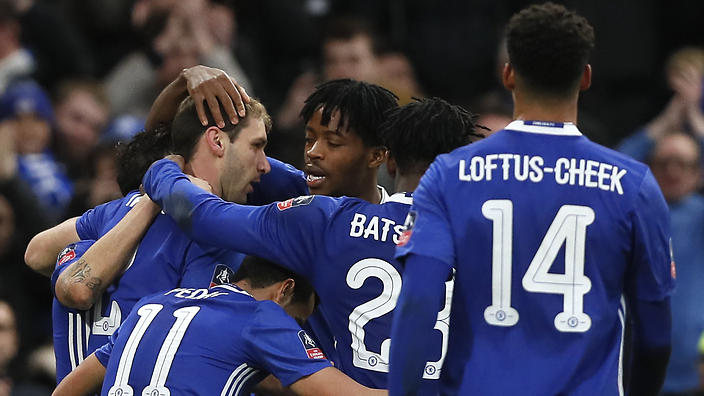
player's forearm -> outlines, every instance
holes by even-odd
[[[358,383],[340,371],[333,367],[328,367],[302,378],[290,385],[290,387],[296,394],[304,396],[380,396],[388,395],[387,390],[368,388]]]
[[[158,206],[146,198],[142,198],[113,228],[90,247],[79,260],[73,263],[59,276],[56,286],[56,298],[67,307],[84,310],[89,309],[124,268],[133,254],[137,245],[158,212]]]
[[[415,255],[410,255],[407,260],[403,276],[403,286],[394,313],[391,337],[389,384],[389,395],[413,395],[417,394],[429,352],[427,341],[436,321],[441,297],[445,295],[445,282],[449,274],[449,268],[439,261]]]
[[[178,77],[163,89],[153,104],[145,122],[145,130],[149,131],[155,128],[160,124],[170,124],[178,111],[178,107],[182,100],[188,96],[187,83],[182,71]]]
[[[670,304],[669,298],[663,301],[657,302],[640,301],[636,300],[630,302],[631,308],[634,319],[634,341],[631,377],[628,394],[634,396],[658,395],[664,380],[671,347],[671,321]]]
[[[239,205],[227,202],[193,184],[173,161],[165,160],[160,160],[150,167],[144,177],[143,184],[146,192],[193,240],[213,246],[232,249],[249,254],[255,254],[262,247],[251,226],[259,222],[248,218],[255,207]]]
[[[57,256],[67,245],[78,241],[79,239],[75,226],[77,218],[73,217],[56,226],[46,230],[34,236],[27,246],[24,257],[26,265],[36,272],[49,277],[53,272]]]
[[[81,396],[90,394],[99,393],[105,374],[105,369],[95,356],[95,354],[92,354],[58,384],[51,396]]]

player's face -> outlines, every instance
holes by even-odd
[[[321,124],[322,114],[322,108],[314,113],[305,128],[304,168],[309,189],[312,194],[335,196],[359,196],[364,189],[362,175],[369,171],[368,164],[372,149],[365,146],[360,136],[344,127],[337,129],[340,118],[339,113],[335,112],[327,126]]]
[[[301,325],[302,325],[313,312],[315,307],[315,294],[311,294],[310,298],[304,304],[303,302],[291,303],[290,302],[283,306],[284,310],[292,317]]]
[[[3,301],[0,301],[0,367],[6,367],[8,362],[14,358],[17,352],[17,336],[15,318],[14,314],[10,306]]]
[[[698,187],[700,175],[700,165],[698,159],[698,148],[695,142],[691,138],[678,134],[665,137],[658,143],[651,161],[651,169],[662,191],[664,196],[668,202],[675,202],[687,195],[695,191]]]
[[[220,178],[222,199],[238,203],[245,203],[247,194],[253,191],[252,183],[259,182],[260,176],[270,171],[270,165],[264,152],[267,141],[265,126],[261,119],[247,121],[247,125],[241,129],[234,141],[228,144],[224,157],[224,164]]]

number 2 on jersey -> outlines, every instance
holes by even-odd
[[[346,278],[348,286],[358,290],[368,278],[373,277],[381,280],[383,287],[382,292],[379,296],[356,307],[349,316],[349,328],[352,340],[353,366],[379,372],[388,372],[389,353],[391,339],[387,338],[381,344],[380,353],[369,351],[365,344],[365,333],[364,326],[370,321],[391,312],[395,308],[402,285],[401,275],[391,264],[383,260],[375,258],[367,258],[355,263],[349,270]],[[438,379],[447,348],[447,341],[453,281],[447,281],[446,286],[446,297],[444,309],[439,312],[434,329],[439,330],[442,335],[442,349],[441,356],[436,362],[426,362],[423,378],[428,379]]]
[[[561,332],[585,332],[591,327],[591,319],[583,310],[583,297],[591,288],[591,282],[584,274],[584,267],[586,236],[586,229],[594,221],[595,215],[593,209],[587,206],[563,205],[557,213],[522,279],[522,287],[529,292],[559,294],[563,295],[563,310],[555,316],[554,325]],[[484,316],[487,323],[497,326],[513,326],[519,321],[519,313],[511,304],[513,203],[509,200],[488,200],[482,207],[482,215],[493,222],[492,273],[492,304],[485,309]],[[556,274],[549,271],[564,243],[565,270],[564,274]]]

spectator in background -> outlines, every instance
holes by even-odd
[[[650,161],[650,166],[668,204],[670,212],[673,257],[676,264],[677,286],[671,298],[672,320],[672,349],[663,390],[665,395],[698,395],[704,393],[704,388],[700,382],[698,370],[699,356],[697,348],[699,338],[704,330],[704,310],[700,307],[704,297],[704,197],[696,193],[701,179],[700,157],[701,149],[695,138],[688,134],[680,133],[670,133],[658,138]]]
[[[668,84],[674,93],[667,105],[658,115],[641,129],[625,139],[620,143],[618,150],[640,161],[645,161],[655,146],[657,140],[672,131],[684,131],[692,135],[698,140],[700,145],[704,145],[704,118],[702,97],[704,70],[704,52],[701,48],[689,47],[678,50],[669,57],[666,66],[666,76]]]
[[[209,0],[138,0],[133,10],[133,26],[144,34],[147,44],[144,50],[133,53],[116,66],[105,79],[106,87],[113,114],[129,114],[145,118],[153,102],[163,87],[176,78],[183,69],[198,64],[202,64],[223,69],[243,86],[249,88],[249,81],[228,47],[221,45],[222,37],[212,33],[221,26],[212,26],[208,24],[210,11],[213,6]],[[234,25],[226,28],[226,30],[234,29]]]
[[[114,118],[104,130],[98,144],[93,152],[91,162],[92,166],[87,167],[90,171],[90,175],[84,182],[84,188],[78,189],[68,209],[66,217],[79,216],[89,209],[122,196],[117,180],[116,160],[117,156],[117,145],[130,141],[134,135],[143,130],[144,126],[144,119],[127,115]]]
[[[67,168],[69,177],[80,184],[90,173],[90,168],[86,166],[98,144],[103,129],[107,123],[109,112],[109,105],[103,87],[98,83],[92,80],[84,79],[80,80],[66,80],[59,83],[54,98],[54,103],[56,115],[54,150],[58,158]],[[83,188],[77,185],[77,189]]]
[[[50,148],[51,136],[53,121],[53,112],[50,100],[42,88],[32,81],[26,81],[12,84],[0,99],[0,124],[2,128],[2,133],[7,134],[8,143],[12,145],[16,151],[18,167],[17,173],[29,184],[39,201],[55,221],[61,218],[73,194],[73,184],[69,179],[63,166],[57,162]]]
[[[2,95],[10,83],[16,79],[29,77],[35,68],[35,62],[28,50],[20,44],[21,28],[19,21],[19,15],[13,0],[0,0],[0,95]]]
[[[20,383],[19,370],[13,365],[19,352],[19,338],[17,322],[13,308],[5,298],[0,297],[0,396],[39,396],[47,395],[50,391],[50,389],[33,384]]]

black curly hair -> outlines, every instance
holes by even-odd
[[[120,142],[117,146],[117,181],[123,195],[139,188],[144,175],[152,163],[162,158],[166,155],[172,152],[171,136],[170,129],[166,126],[162,125],[150,131],[144,131],[137,134],[128,142]]]
[[[319,85],[314,92],[306,100],[300,115],[304,123],[308,123],[315,112],[322,108],[323,112],[321,123],[327,126],[335,110],[340,112],[341,120],[337,129],[346,128],[360,136],[365,146],[370,147],[377,147],[382,145],[378,129],[385,118],[385,114],[388,110],[398,107],[398,98],[390,91],[377,85],[349,79],[337,79]]]
[[[506,29],[506,40],[510,63],[526,85],[531,91],[557,97],[564,97],[573,94],[577,89],[595,41],[593,28],[586,19],[560,5],[549,2],[543,4],[530,6],[512,16]]]
[[[434,98],[417,99],[413,102],[388,112],[386,121],[380,126],[380,132],[384,145],[390,150],[390,154],[396,162],[400,174],[423,173],[438,154],[447,153],[472,141],[484,137],[476,129],[489,129],[476,123],[478,116],[457,105],[453,105],[440,98]]]

